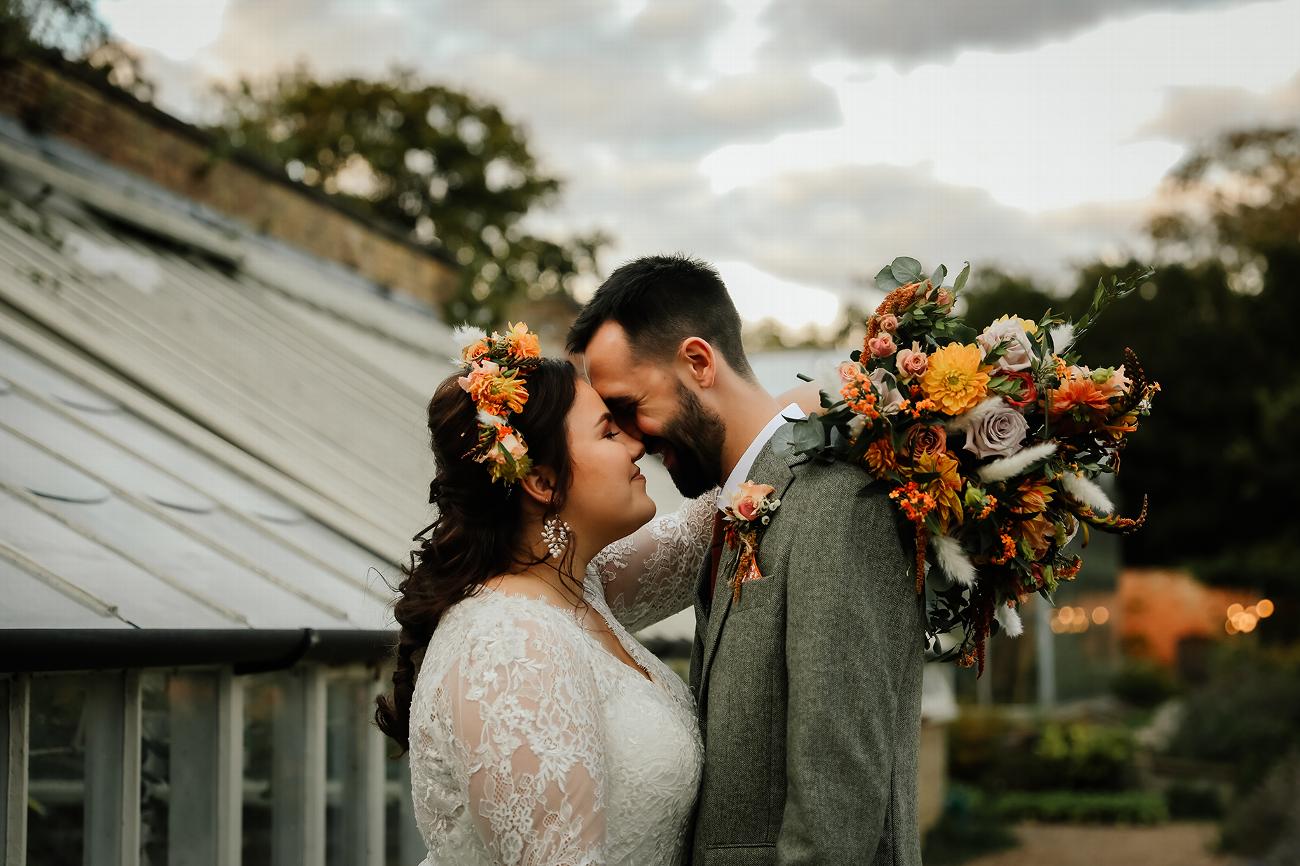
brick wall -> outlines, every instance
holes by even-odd
[[[0,67],[0,112],[20,119],[33,131],[66,139],[116,166],[139,175],[175,193],[205,205],[275,239],[350,268],[381,285],[434,305],[449,297],[458,277],[450,265],[389,231],[350,214],[282,177],[278,170],[258,165],[249,159],[217,157],[206,133],[83,77],[58,62],[23,60]]]

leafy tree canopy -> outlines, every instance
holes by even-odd
[[[1135,564],[1187,566],[1210,582],[1258,587],[1275,596],[1300,597],[1300,537],[1290,512],[1300,487],[1300,461],[1296,455],[1296,431],[1300,429],[1300,379],[1295,374],[1295,312],[1300,295],[1300,129],[1262,129],[1231,133],[1193,152],[1168,178],[1168,206],[1148,227],[1160,253],[1155,274],[1138,294],[1112,307],[1082,342],[1083,354],[1096,365],[1119,363],[1124,346],[1132,346],[1151,377],[1163,385],[1141,430],[1131,438],[1118,479],[1125,506],[1131,510],[1149,493],[1152,511],[1146,529],[1124,540],[1125,560]],[[1080,268],[1076,292],[1063,299],[1038,291],[1029,279],[986,271],[985,283],[968,292],[969,320],[976,326],[1005,311],[1038,317],[1048,305],[1077,317],[1087,306],[1099,276],[1138,269],[1138,261],[1118,265],[1096,262]]]
[[[498,326],[520,300],[567,294],[575,277],[594,271],[596,253],[608,240],[600,233],[560,240],[545,239],[524,228],[524,217],[555,203],[563,183],[539,167],[521,127],[507,119],[496,106],[450,88],[423,82],[412,72],[397,69],[382,81],[350,78],[321,82],[302,67],[262,82],[245,81],[218,91],[223,113],[215,131],[235,147],[247,149],[285,167],[290,178],[347,200],[366,213],[403,229],[416,241],[442,251],[463,269],[459,291],[444,304],[448,320]]]
[[[138,57],[124,45],[112,39],[107,27],[97,14],[93,0],[0,0],[0,62],[6,62],[40,51],[56,51],[69,61],[82,67],[111,85],[127,92],[145,102],[153,101],[154,85],[142,74]]]

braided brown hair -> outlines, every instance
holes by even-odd
[[[459,372],[441,382],[428,405],[428,426],[437,470],[430,486],[429,501],[437,511],[434,522],[414,537],[419,543],[397,589],[394,616],[401,628],[392,680],[393,693],[377,698],[376,723],[405,752],[409,747],[409,712],[416,679],[425,649],[442,616],[452,605],[474,594],[492,577],[540,562],[530,557],[521,537],[524,494],[517,484],[494,483],[486,466],[468,456],[478,439],[477,407],[458,383]],[[532,465],[549,467],[556,475],[556,495],[548,510],[553,513],[562,509],[571,474],[566,419],[576,394],[576,370],[568,360],[544,359],[527,375],[528,401],[524,410],[511,416],[511,424],[527,439]],[[573,579],[561,562],[561,575]]]

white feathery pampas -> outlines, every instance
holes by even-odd
[[[451,338],[451,344],[461,351],[466,347],[487,337],[487,333],[481,328],[465,323],[453,327]],[[462,357],[458,356],[448,359],[453,366],[459,366],[465,363]]]
[[[1049,331],[1049,335],[1053,350],[1057,354],[1063,354],[1073,342],[1074,338],[1074,326],[1070,323],[1066,323],[1054,327]]]
[[[976,577],[976,569],[957,540],[947,535],[937,535],[929,538],[929,546],[934,551],[936,560],[941,569],[955,582],[965,586],[972,586]]]
[[[979,479],[987,484],[1007,480],[1021,474],[1037,463],[1056,452],[1057,442],[1047,442],[1027,448],[1013,455],[996,460],[978,470]]]
[[[1096,514],[1109,514],[1113,512],[1114,506],[1100,486],[1091,480],[1068,471],[1063,474],[1061,481],[1065,492],[1091,508]]]
[[[1016,608],[1007,606],[1004,602],[996,606],[994,616],[1008,637],[1019,637],[1023,632],[1023,623]]]

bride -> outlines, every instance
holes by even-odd
[[[392,695],[380,698],[376,719],[383,732],[409,751],[415,815],[429,852],[425,864],[669,864],[681,862],[701,769],[702,749],[692,697],[682,681],[629,633],[689,606],[695,579],[711,539],[716,493],[688,502],[676,513],[652,521],[655,510],[636,462],[644,453],[640,443],[619,430],[600,398],[567,361],[539,358],[536,338],[521,325],[466,348],[464,370],[440,384],[427,409],[437,473],[429,489],[437,519],[421,534],[394,611],[401,630]]]

